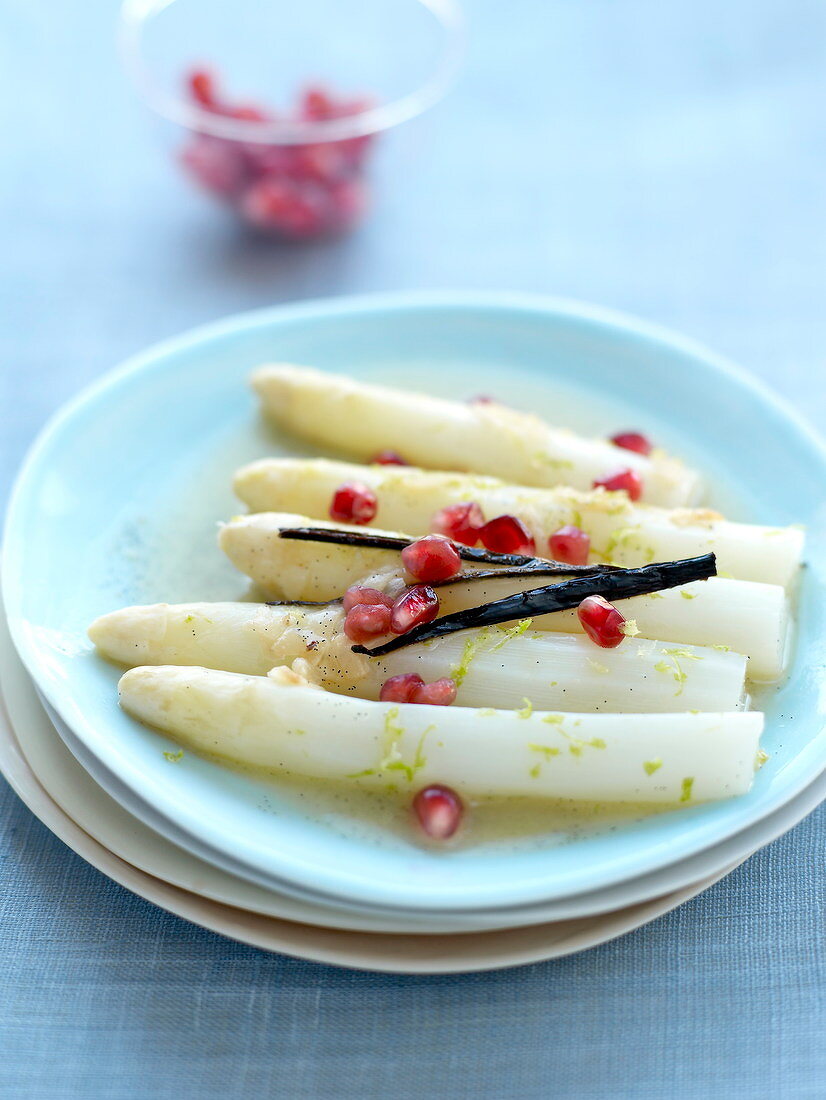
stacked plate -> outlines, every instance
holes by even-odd
[[[483,969],[569,953],[623,933],[694,895],[809,812],[826,795],[826,736],[822,723],[824,515],[818,505],[826,467],[823,447],[807,428],[739,372],[678,338],[594,309],[544,300],[450,296],[360,300],[315,304],[243,316],[156,348],[109,375],[68,407],[44,432],[25,464],[9,507],[3,561],[4,598],[11,638],[0,638],[0,674],[8,719],[1,731],[3,771],[34,811],[81,854],[122,883],[181,915],[252,944],[330,962],[387,970],[432,971]],[[195,756],[131,720],[116,707],[117,669],[100,660],[86,639],[86,626],[98,615],[124,604],[237,598],[239,580],[215,548],[215,522],[237,511],[228,482],[238,464],[268,454],[306,453],[260,426],[245,380],[252,366],[277,358],[446,394],[502,392],[504,376],[512,403],[539,410],[553,399],[555,417],[587,432],[607,423],[642,425],[706,473],[718,504],[735,517],[775,524],[804,521],[808,528],[808,567],[801,587],[797,653],[788,681],[765,701],[767,761],[745,797],[644,817],[626,815],[596,824],[558,816],[540,828],[442,852],[421,848],[377,818],[364,817],[338,792],[307,802],[300,784],[272,781]]]

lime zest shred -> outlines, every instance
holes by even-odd
[[[663,764],[662,758],[658,758],[648,761],[644,761],[643,766],[645,773],[649,776],[653,775]]]
[[[164,759],[171,763],[178,763],[184,758],[184,751],[180,749],[176,752],[164,751],[163,754]]]
[[[528,749],[532,752],[540,753],[543,758],[544,762],[548,762],[554,757],[559,756],[561,750],[557,747],[544,745],[535,743],[528,743]],[[529,769],[529,775],[533,778],[538,778],[541,771],[541,765],[543,761],[539,761]]]
[[[385,718],[385,729],[384,754],[378,765],[378,771],[385,772],[403,772],[408,782],[412,782],[415,774],[425,766],[424,745],[427,735],[435,729],[435,725],[430,725],[423,731],[415,751],[413,763],[409,764],[404,761],[397,743],[404,734],[404,728],[397,722],[399,710],[397,706],[387,711]],[[373,770],[368,774],[376,774]]]
[[[592,658],[588,657],[588,663],[597,673],[606,674],[610,672],[610,669],[606,666]]]
[[[635,526],[627,526],[618,528],[611,532],[608,542],[602,556],[610,558],[614,550],[625,545],[634,537],[639,535],[640,528],[638,524]]]
[[[682,694],[687,676],[679,661],[688,659],[695,660],[702,660],[702,657],[683,648],[661,649],[662,653],[671,658],[671,661],[661,661],[654,665],[655,671],[666,673],[671,673],[679,688],[675,693],[675,697]]]
[[[688,593],[685,589],[681,589],[680,592],[681,597],[686,600],[691,600],[696,598],[696,593]]]
[[[533,712],[533,705],[530,699],[523,697],[523,702],[524,704],[522,708],[516,710],[517,717],[521,719],[526,719],[530,718]]]
[[[545,715],[544,715],[541,721],[545,723],[557,725],[561,725],[564,720],[564,715],[559,713],[550,713]]]
[[[475,636],[467,639],[459,662],[450,671],[451,678],[455,681],[457,688],[461,686],[467,675],[471,664],[477,655],[487,649],[491,652],[498,650],[513,638],[517,637],[529,629],[532,623],[532,618],[526,618],[510,628],[492,627],[485,627]],[[503,635],[495,641],[496,635]]]
[[[508,628],[497,627],[496,630],[503,634],[503,637],[492,646],[492,652],[501,648],[509,641],[525,633],[531,627],[533,619],[529,617],[521,620],[512,627]]]
[[[553,746],[542,745],[537,743],[529,743],[527,747],[530,750],[542,754],[547,761],[554,757],[560,755],[561,750],[557,747]]]
[[[768,753],[761,748],[757,750],[755,765],[755,770],[761,768],[768,760],[770,758]]]
[[[619,628],[620,633],[627,637],[636,637],[640,632],[635,619],[628,619],[621,624]]]
[[[694,781],[694,777],[686,777],[682,779],[681,788],[680,802],[687,802],[691,800]]]
[[[496,709],[492,708],[483,708],[478,710],[477,711],[477,716],[481,717],[485,717],[494,716],[498,713]]]
[[[357,779],[376,775],[377,773],[375,769],[368,768],[362,771],[345,775],[345,779]]]
[[[722,652],[729,652],[731,648],[730,646],[722,644],[713,644],[711,648],[717,651]]]

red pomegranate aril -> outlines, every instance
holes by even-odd
[[[629,468],[624,468],[593,481],[593,488],[601,487],[611,491],[625,491],[633,502],[640,499],[643,489],[643,483],[639,473]]]
[[[246,219],[261,229],[276,231],[284,236],[296,239],[316,235],[329,227],[329,216],[328,201],[324,190],[310,181],[302,181],[286,178],[264,177],[251,185],[243,196],[241,208]]]
[[[590,546],[590,537],[576,525],[565,525],[552,534],[549,539],[549,549],[551,557],[557,561],[572,565],[585,565],[588,561]]]
[[[361,644],[374,638],[389,632],[392,612],[385,604],[361,604],[352,608],[346,615],[344,625],[344,632],[351,641]]]
[[[388,465],[405,466],[409,465],[398,452],[391,450],[381,450],[369,460],[371,464]]]
[[[462,561],[459,554],[449,539],[444,536],[434,534],[421,537],[401,551],[401,559],[408,573],[419,581],[429,583],[447,580],[455,576],[461,569]]]
[[[413,809],[420,826],[427,836],[436,840],[447,840],[455,834],[461,824],[464,813],[464,805],[458,794],[447,786],[433,784],[418,791],[413,800]]]
[[[325,120],[335,117],[336,102],[330,92],[324,87],[316,85],[307,88],[302,98],[301,111],[304,118],[310,120]]]
[[[630,431],[616,434],[610,440],[615,446],[647,456],[651,453],[653,446],[649,439],[644,435],[637,432]]]
[[[406,703],[410,702],[414,691],[421,687],[425,686],[422,678],[415,674],[401,674],[389,678],[383,685],[380,691],[380,701]]]
[[[597,595],[587,597],[578,605],[577,614],[585,632],[595,644],[603,648],[615,648],[622,642],[625,636],[621,629],[625,624],[626,620],[616,608],[602,597]]]
[[[394,600],[378,589],[359,585],[352,585],[343,595],[343,607],[346,614],[354,607],[360,605],[382,605],[392,609]]]
[[[441,678],[430,683],[422,683],[413,689],[409,701],[415,704],[422,704],[442,706],[449,706],[456,700],[457,688],[455,681],[450,678]]]
[[[205,190],[223,200],[233,200],[244,188],[246,177],[244,161],[237,144],[207,135],[200,135],[193,138],[180,152],[180,161],[186,172]]]
[[[206,108],[213,108],[216,102],[215,91],[215,80],[213,74],[205,69],[194,69],[189,76],[189,87],[193,98],[197,103]]]
[[[349,482],[341,485],[335,492],[329,508],[329,515],[335,521],[358,525],[369,524],[376,514],[378,509],[378,503],[376,495],[369,487],[359,482]]]
[[[534,555],[536,549],[534,540],[526,526],[517,517],[507,514],[496,517],[485,524],[480,533],[482,543],[485,548],[496,553]]]
[[[474,546],[478,543],[481,530],[485,523],[483,514],[479,505],[474,502],[462,502],[444,507],[432,517],[431,524],[434,533],[443,535],[462,545]]]
[[[426,584],[418,584],[408,589],[399,596],[393,605],[390,622],[390,630],[395,634],[400,635],[406,633],[418,625],[430,622],[437,617],[439,609],[439,599],[435,591]]]
[[[208,135],[192,134],[180,156],[189,173],[212,194],[230,204],[245,222],[269,234],[295,241],[345,232],[358,222],[367,209],[369,196],[364,177],[366,156],[374,140],[371,134],[335,141],[310,141],[288,145],[262,140],[252,140],[254,125],[270,123],[281,117],[286,122],[312,124],[363,113],[375,105],[365,98],[342,97],[319,85],[309,87],[284,114],[274,112],[262,103],[226,99],[215,74],[202,65],[185,74],[187,97],[202,110],[249,125],[233,139],[209,139],[219,144],[207,147]],[[219,148],[232,152],[232,156],[220,157]]]

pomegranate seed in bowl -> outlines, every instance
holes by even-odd
[[[188,174],[207,191],[228,203],[245,222],[271,235],[296,240],[333,234],[351,228],[367,209],[366,159],[374,138],[369,134],[333,140],[324,139],[323,124],[362,114],[376,105],[367,98],[345,98],[317,85],[306,90],[296,106],[278,114],[257,104],[232,102],[225,93],[215,72],[197,67],[184,78],[187,97],[200,111],[247,125],[235,134],[216,136],[206,124],[201,132],[193,130],[179,157]],[[307,141],[279,140],[277,128],[281,124],[306,131]],[[251,124],[261,124],[257,131]]]
[[[600,595],[587,597],[580,604],[577,610],[579,620],[588,636],[594,643],[603,648],[615,648],[623,641],[625,634],[622,629],[626,623],[624,616],[611,604]]]
[[[557,561],[572,565],[585,565],[588,561],[590,546],[590,537],[576,525],[565,525],[552,534],[549,539],[549,549],[551,557]]]
[[[382,686],[380,692],[380,701],[406,703],[410,702],[414,691],[420,687],[424,687],[424,681],[420,676],[411,673],[397,675],[389,678]]]
[[[502,515],[489,521],[485,524],[480,533],[481,540],[485,548],[496,553],[531,555],[535,554],[535,542],[529,531],[522,521],[513,515]]]
[[[628,450],[647,456],[651,453],[653,446],[649,439],[641,433],[631,431],[619,433],[611,437],[610,442],[620,448]]]
[[[405,547],[401,554],[402,561],[409,574],[420,581],[429,583],[447,580],[455,576],[461,569],[461,558],[450,540],[443,535],[426,535]]]
[[[359,604],[352,608],[346,615],[344,625],[344,632],[349,639],[355,643],[362,644],[390,631],[392,610],[384,604]]]
[[[643,483],[639,473],[629,468],[623,468],[593,481],[593,488],[601,487],[611,491],[626,491],[631,501],[638,501],[642,495]]]
[[[437,840],[447,840],[456,833],[464,817],[464,805],[458,794],[451,788],[443,785],[433,784],[418,791],[413,800],[413,810],[421,828],[428,837]]]
[[[484,516],[479,505],[474,502],[462,502],[445,507],[436,513],[431,520],[431,527],[434,533],[443,535],[457,543],[468,546],[474,546],[478,543],[481,530],[485,523]]]
[[[439,599],[435,591],[426,584],[418,584],[404,591],[394,603],[391,614],[390,628],[393,633],[400,635],[405,633],[419,625],[430,622],[437,617],[439,609]]]
[[[343,599],[343,606],[345,613],[350,611],[354,607],[358,605],[383,605],[391,608],[394,602],[392,598],[377,589],[359,585],[352,585],[345,593]]]
[[[369,524],[376,514],[378,509],[378,500],[372,489],[360,482],[348,482],[341,485],[334,494],[329,510],[330,517],[335,521],[359,525]]]

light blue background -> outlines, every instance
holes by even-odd
[[[235,310],[309,296],[411,287],[506,288],[545,291],[599,301],[684,330],[750,367],[826,427],[824,272],[826,265],[826,12],[818,0],[517,0],[468,0],[472,39],[465,79],[444,106],[388,142],[379,167],[380,202],[365,230],[342,243],[283,250],[238,234],[177,180],[117,68],[111,45],[116,6],[104,0],[77,3],[4,1],[0,9],[1,106],[6,138],[2,188],[0,493],[4,496],[24,448],[47,415],[69,395],[125,356],[158,339]],[[108,883],[51,837],[3,785],[0,801],[0,1094],[25,1098],[349,1097],[817,1097],[825,1092],[824,809],[701,898],[629,937],[571,959],[490,975],[428,979],[363,975],[265,955],[193,928]]]

